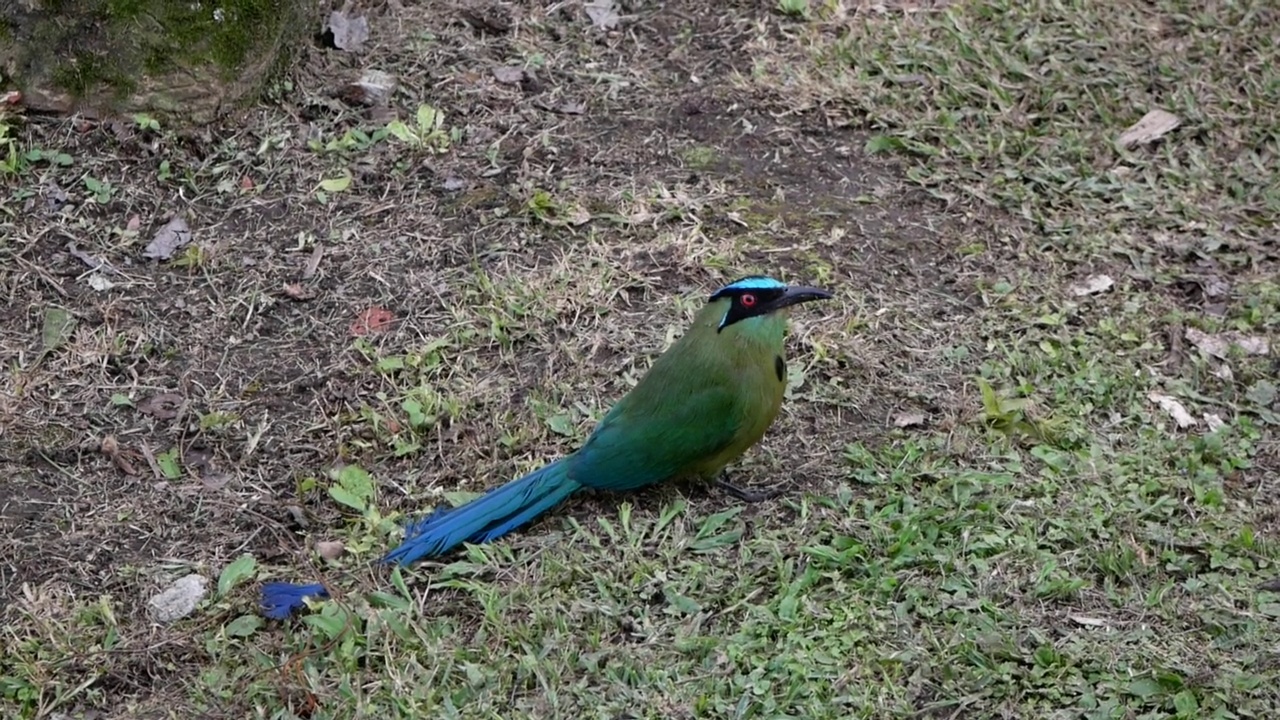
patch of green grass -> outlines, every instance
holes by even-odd
[[[1269,29],[1276,20],[1276,9],[1257,3],[1205,5],[1174,0],[1155,3],[1110,6],[1049,2],[962,3],[952,9],[897,17],[871,15],[836,25],[833,40],[823,25],[812,26],[810,63],[792,63],[770,55],[760,58],[758,76],[767,84],[797,81],[786,90],[829,105],[832,111],[873,131],[872,148],[898,147],[909,154],[908,177],[942,198],[972,197],[992,203],[1034,223],[1044,240],[1141,254],[1157,233],[1188,234],[1191,245],[1233,243],[1238,252],[1218,256],[1240,264],[1269,230],[1268,219],[1280,211],[1280,186],[1267,162],[1280,141],[1273,127],[1252,120],[1280,102],[1276,71],[1280,47]],[[1182,126],[1151,146],[1123,150],[1117,142],[1124,130],[1154,108],[1179,115]]]
[[[784,15],[794,18],[807,18],[809,14],[810,9],[808,0],[778,0],[777,5],[777,10]]]
[[[686,149],[682,154],[685,164],[694,169],[705,169],[715,166],[720,160],[720,154],[714,147],[703,146],[699,145]]]
[[[760,58],[755,84],[792,102],[812,101],[868,132],[867,152],[898,152],[911,181],[940,198],[1004,210],[1021,219],[1006,233],[1012,247],[972,248],[1007,262],[1001,274],[976,283],[984,304],[975,334],[959,337],[981,361],[981,420],[990,428],[988,438],[949,433],[951,453],[999,450],[1009,476],[973,485],[1001,520],[966,519],[968,543],[935,554],[925,574],[925,602],[938,603],[958,561],[964,601],[932,616],[932,626],[912,632],[905,651],[928,657],[937,713],[1016,707],[1018,717],[1068,712],[1094,717],[1261,717],[1277,699],[1274,656],[1276,597],[1253,588],[1275,572],[1278,530],[1267,506],[1275,502],[1272,396],[1265,387],[1245,401],[1271,363],[1237,353],[1225,362],[1175,349],[1185,325],[1268,337],[1280,323],[1272,281],[1248,268],[1275,265],[1263,219],[1280,207],[1280,183],[1257,163],[1280,149],[1270,127],[1247,120],[1277,103],[1276,40],[1258,33],[1276,19],[1273,9],[1252,5],[1066,5],[1044,2],[963,5],[947,11],[899,17],[865,17],[833,27],[817,24],[795,33],[811,63],[772,55]],[[1150,147],[1120,148],[1115,141],[1128,126],[1155,107],[1180,115],[1183,126]],[[1216,318],[1184,302],[1175,286],[1205,275],[1224,279],[1232,288]],[[920,461],[854,445],[849,454],[863,479],[876,482]],[[1085,268],[1103,265],[1123,279],[1112,293],[1073,298],[1064,289]],[[1182,434],[1147,396],[1170,391],[1188,406],[1198,424]],[[954,455],[929,482],[972,462]],[[1223,429],[1211,430],[1208,414],[1227,419]],[[955,629],[954,644],[933,644]],[[996,584],[973,590],[983,576]]]

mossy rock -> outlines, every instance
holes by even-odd
[[[195,123],[208,122],[255,96],[311,28],[319,28],[321,4],[310,0],[215,0],[211,2],[189,2],[182,0],[18,0],[0,5],[0,71],[5,85],[13,85],[23,92],[23,105],[40,111],[104,116],[121,113],[144,112]]]

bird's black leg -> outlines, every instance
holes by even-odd
[[[756,503],[775,498],[783,494],[783,490],[779,486],[770,489],[753,491],[732,484],[725,479],[724,474],[714,482],[720,488],[737,499],[747,503]]]

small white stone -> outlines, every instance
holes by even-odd
[[[208,579],[198,574],[190,574],[179,579],[149,601],[153,615],[158,621],[168,623],[190,615],[207,594]]]
[[[315,546],[316,551],[319,556],[327,560],[334,560],[341,556],[345,550],[344,543],[337,541],[318,541]]]
[[[1069,290],[1073,295],[1078,297],[1096,294],[1109,290],[1114,284],[1113,280],[1109,275],[1102,274],[1093,276],[1084,281],[1071,286]]]

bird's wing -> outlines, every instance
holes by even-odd
[[[576,453],[569,473],[571,478],[584,486],[611,491],[633,490],[685,474],[702,462],[717,455],[732,443],[742,423],[737,410],[737,399],[732,387],[715,383],[704,383],[690,391],[682,388],[680,392],[664,392],[665,388],[647,387],[651,392],[636,393],[637,387],[607,414],[581,449]]]

